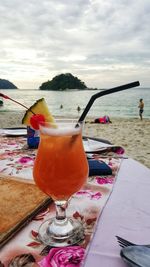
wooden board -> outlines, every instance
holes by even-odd
[[[34,216],[35,216],[52,202],[52,200],[39,190],[36,185],[31,182],[30,181],[13,177],[0,175],[0,248],[9,240],[20,230],[32,220]]]

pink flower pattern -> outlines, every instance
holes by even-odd
[[[85,249],[79,246],[69,246],[71,247],[57,248],[51,248],[49,254],[45,257],[39,262],[38,263],[40,267],[79,267],[84,257]]]
[[[26,163],[32,162],[33,164],[33,158],[26,156],[19,158],[18,163],[24,164],[28,164]]]
[[[114,177],[112,176],[110,177],[97,177],[95,178],[97,183],[102,185],[103,184],[113,184],[114,180]]]
[[[100,199],[102,195],[99,191],[95,192],[94,192],[91,190],[81,190],[77,192],[76,195],[77,196],[84,196],[90,198],[92,200],[96,200]]]
[[[0,146],[1,152],[0,156],[1,164],[0,173],[6,174],[9,175],[21,175],[24,170],[27,169],[31,170],[33,166],[35,157],[35,150],[33,149],[31,150],[26,148],[26,138],[22,137],[17,137],[14,141],[14,138],[8,137],[10,138],[4,137],[3,138],[3,142],[0,142]]]

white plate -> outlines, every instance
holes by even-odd
[[[110,147],[114,147],[114,146],[109,144],[94,140],[90,139],[86,139],[88,140],[83,140],[83,143],[85,152],[88,152],[86,153],[91,152],[102,151]]]
[[[0,135],[5,136],[23,136],[27,135],[27,129],[25,128],[15,128],[11,129],[12,128],[8,129],[0,129]]]

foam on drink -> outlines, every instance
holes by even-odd
[[[63,123],[62,123],[60,128],[57,124],[56,126],[56,124],[51,126],[51,127],[40,125],[40,130],[42,134],[52,136],[65,136],[76,135],[80,133],[81,129],[81,124],[77,126],[76,128],[74,123],[73,123],[70,125],[64,125],[64,128],[62,127]]]

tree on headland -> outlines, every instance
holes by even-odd
[[[65,73],[67,74],[61,74],[56,76],[50,81],[45,82],[38,88],[41,90],[58,90],[75,89],[87,89],[87,87],[84,82],[81,81],[81,80],[74,76],[70,73]]]
[[[0,79],[0,89],[17,89],[17,88],[14,84],[9,81],[4,79]]]

